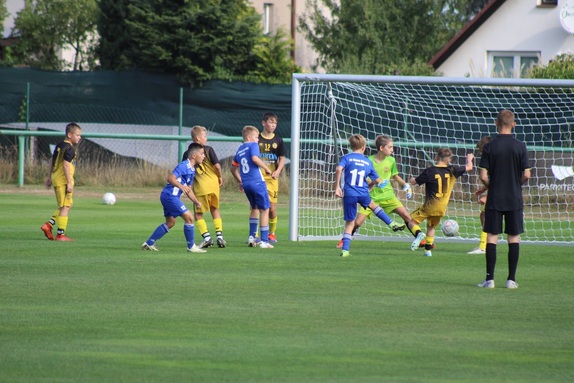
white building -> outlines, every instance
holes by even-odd
[[[428,62],[439,72],[448,77],[523,77],[528,69],[535,64],[546,64],[558,54],[569,51],[574,53],[574,0],[491,0],[466,26]]]

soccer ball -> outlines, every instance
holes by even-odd
[[[458,223],[455,220],[449,219],[442,223],[441,228],[444,235],[448,237],[452,237],[458,235],[459,227]]]
[[[102,199],[103,204],[108,205],[114,205],[116,202],[116,197],[113,193],[107,192],[109,193],[105,193]]]

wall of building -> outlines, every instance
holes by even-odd
[[[537,7],[537,0],[508,0],[476,31],[439,67],[438,71],[449,77],[490,77],[488,62],[488,51],[540,52],[540,62],[546,64],[559,52],[569,51],[574,52],[574,36],[562,28],[560,20],[560,11],[564,1],[559,1],[558,7]]]

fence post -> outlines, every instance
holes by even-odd
[[[27,137],[23,135],[19,135],[21,136],[18,136],[19,147],[18,154],[19,159],[18,162],[18,186],[21,187],[24,185],[24,171],[25,155],[26,141]]]

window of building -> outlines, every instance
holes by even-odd
[[[270,34],[272,31],[273,22],[272,18],[273,12],[273,4],[271,3],[264,3],[263,6],[263,30],[264,34]]]
[[[488,71],[491,77],[500,78],[523,78],[527,77],[528,73],[531,68],[539,63],[540,59],[540,52],[489,52],[488,57]]]

